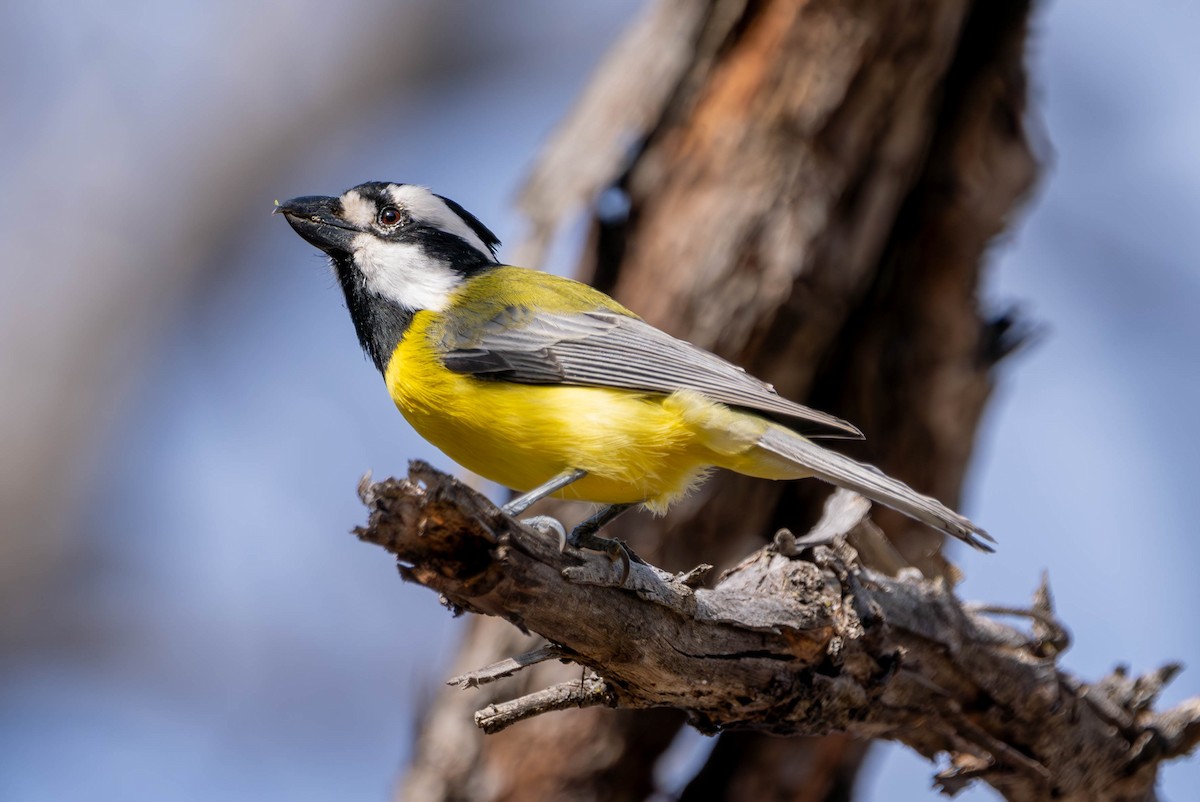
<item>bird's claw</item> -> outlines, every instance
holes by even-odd
[[[613,545],[606,553],[610,560],[614,561],[619,560],[621,564],[620,583],[621,587],[625,585],[631,572],[631,565],[632,561],[635,556],[623,541],[613,539],[610,541]]]
[[[621,561],[621,585],[625,584],[631,572],[632,563],[646,564],[623,540],[601,537],[589,532],[581,531],[577,528],[568,539],[571,545],[576,548],[594,551],[604,554],[612,561]]]

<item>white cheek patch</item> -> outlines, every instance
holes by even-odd
[[[494,262],[495,258],[479,236],[453,211],[438,197],[427,188],[422,186],[405,184],[406,185],[390,185],[389,191],[397,205],[407,209],[412,218],[436,228],[458,236],[486,257],[489,262]]]
[[[408,309],[442,311],[447,306],[451,294],[463,280],[445,261],[432,258],[418,244],[389,242],[365,233],[356,236],[351,242],[355,264],[363,275],[369,288]]]
[[[368,200],[355,190],[349,190],[339,198],[342,208],[342,216],[345,221],[356,227],[364,230],[373,224],[376,213],[375,204]]]

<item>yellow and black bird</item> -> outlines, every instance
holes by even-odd
[[[810,437],[862,437],[851,423],[781,398],[773,388],[719,357],[652,327],[608,296],[582,283],[534,270],[504,265],[496,259],[497,237],[459,204],[413,184],[370,182],[335,197],[299,197],[277,207],[300,236],[330,256],[361,345],[382,374],[395,405],[418,432],[461,465],[497,483],[526,493],[504,508],[514,516],[545,495],[596,502],[605,506],[571,533],[572,545],[612,551],[614,542],[595,536],[600,527],[637,503],[660,513],[718,467],[769,480],[815,477],[849,489],[986,551],[991,537],[971,521],[874,468],[817,445]]]

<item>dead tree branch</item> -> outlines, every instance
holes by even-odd
[[[841,734],[901,741],[929,758],[951,756],[936,780],[949,792],[979,778],[1011,800],[1149,800],[1160,763],[1188,753],[1200,742],[1200,698],[1159,714],[1151,706],[1176,666],[1133,680],[1121,670],[1093,685],[1074,679],[1056,665],[1065,638],[1043,584],[1030,610],[1014,611],[1036,622],[1030,633],[996,621],[990,608],[962,605],[944,580],[928,580],[911,568],[891,577],[863,566],[851,545],[867,511],[853,495],[836,493],[817,529],[835,535],[832,545],[811,546],[785,532],[721,577],[713,589],[695,588],[695,573],[676,575],[637,562],[623,585],[620,566],[601,554],[558,549],[557,540],[507,517],[480,495],[420,462],[411,464],[409,478],[364,485],[361,492],[371,520],[357,535],[396,554],[403,577],[433,589],[451,609],[501,617],[522,630],[536,632],[554,645],[451,680],[462,687],[489,683],[546,659],[570,660],[590,671],[579,679],[478,711],[476,724],[490,732],[539,714],[568,707],[677,708],[703,733],[742,728],[792,735]]]

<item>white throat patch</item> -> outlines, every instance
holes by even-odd
[[[352,240],[353,257],[369,288],[408,309],[442,311],[448,304],[452,293],[463,280],[445,261],[433,258],[416,243],[387,242],[369,233],[361,233]]]

